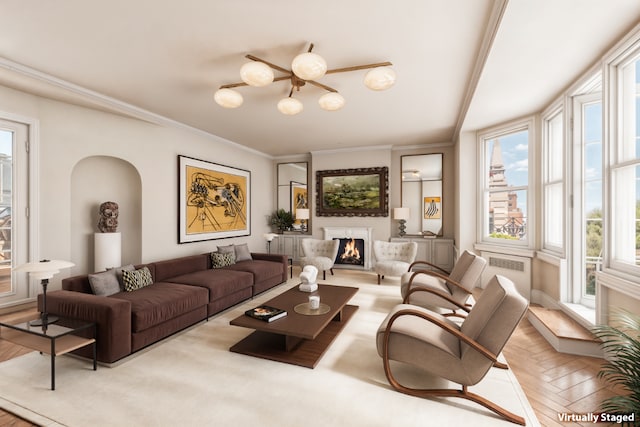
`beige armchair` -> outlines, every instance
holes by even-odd
[[[434,265],[424,261],[417,261],[412,264],[408,272],[403,274],[401,281],[401,294],[404,302],[429,308],[439,307],[453,311],[447,315],[464,317],[455,311],[461,308],[468,313],[470,305],[468,302],[472,295],[472,290],[478,282],[486,266],[486,260],[470,252],[465,250],[459,257],[454,266],[453,270],[449,273]],[[414,270],[417,266],[426,265],[434,270]]]
[[[331,240],[305,239],[301,239],[301,246],[304,256],[300,258],[301,267],[303,268],[307,265],[315,266],[318,270],[323,272],[323,280],[326,279],[326,270],[329,270],[333,276],[332,266],[333,267],[339,247],[340,241],[335,239]]]
[[[510,337],[527,310],[528,304],[527,300],[519,294],[510,280],[502,276],[494,276],[462,324],[457,324],[442,315],[421,307],[405,304],[397,305],[380,326],[377,333],[377,351],[383,359],[383,366],[387,379],[393,388],[400,392],[419,397],[458,397],[470,400],[482,405],[510,421],[522,425],[526,424],[524,419],[481,396],[468,391],[467,387],[479,383],[494,365],[500,367],[497,357]],[[423,389],[409,388],[400,384],[393,375],[390,365],[391,360],[412,365],[422,369],[428,375],[441,377],[461,385],[461,389]]]
[[[377,275],[378,284],[380,284],[382,279],[386,276],[399,276],[408,271],[410,266],[415,260],[418,247],[416,242],[389,242],[377,240],[373,242],[373,251],[375,259],[374,270]]]

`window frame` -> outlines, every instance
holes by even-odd
[[[478,199],[477,203],[480,213],[477,217],[477,241],[498,246],[533,249],[536,241],[535,195],[536,191],[535,182],[536,175],[535,165],[536,117],[531,116],[482,130],[477,133],[478,183]],[[490,163],[488,159],[487,145],[491,140],[522,131],[528,131],[527,164],[527,184],[523,186],[514,186],[509,189],[513,191],[526,191],[526,210],[525,215],[527,226],[526,238],[521,240],[512,240],[489,237],[489,169]]]
[[[604,71],[607,83],[604,87],[604,105],[606,109],[604,115],[604,122],[607,147],[605,151],[606,165],[604,176],[605,182],[605,204],[603,212],[605,224],[605,253],[603,271],[635,277],[640,276],[640,265],[633,265],[618,258],[617,253],[617,237],[619,233],[619,219],[616,213],[617,192],[616,181],[616,174],[627,167],[640,167],[640,154],[634,159],[624,159],[621,152],[624,145],[624,117],[625,113],[623,109],[624,97],[624,67],[634,62],[640,61],[640,38],[636,38],[629,44],[623,46],[605,60]],[[636,98],[640,97],[640,90],[636,84]]]
[[[541,249],[562,258],[566,257],[566,246],[568,226],[567,221],[568,206],[567,199],[567,175],[568,171],[567,140],[568,121],[564,105],[560,103],[552,106],[542,114],[542,138],[541,191],[540,195],[541,203]],[[549,201],[547,197],[547,189],[551,187],[561,187],[561,210],[560,214],[561,218],[561,240],[559,245],[548,241],[548,234],[550,230],[549,224],[551,220],[548,215],[549,211]],[[562,156],[560,161],[562,171],[560,176],[556,178],[550,178],[550,158],[558,152],[552,150],[550,146],[552,142],[550,136],[551,122],[560,116],[560,123],[562,127],[560,132],[561,136],[559,143]]]

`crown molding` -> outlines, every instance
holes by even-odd
[[[353,152],[372,151],[377,151],[384,150],[388,151],[392,150],[393,146],[391,145],[380,145],[378,146],[372,146],[352,147],[348,147],[336,149],[312,151],[310,152],[312,156],[321,155],[327,155],[332,154]]]
[[[507,8],[509,0],[496,0],[493,5],[484,34],[468,84],[453,135],[453,140],[456,141],[459,137],[471,103],[492,47],[501,24],[502,19]]]
[[[199,136],[207,138],[262,157],[273,159],[273,156],[226,139],[213,134],[178,121],[155,113],[106,95],[24,65],[18,63],[0,56],[0,67],[13,72],[19,75],[37,80],[79,96],[86,99],[115,113],[126,115],[126,116],[154,124],[180,129]]]

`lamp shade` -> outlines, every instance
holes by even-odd
[[[296,211],[296,219],[302,220],[306,220],[309,219],[310,215],[309,217],[310,212],[308,208],[298,208]]]
[[[294,98],[288,97],[280,100],[277,105],[278,110],[282,113],[286,115],[295,115],[301,112],[304,108],[302,103],[298,100]]]
[[[240,70],[240,74],[242,81],[253,87],[260,87],[265,86],[273,82],[274,78],[273,70],[267,65],[265,63],[257,61],[250,61],[243,65]]]
[[[328,111],[336,111],[342,108],[345,103],[345,99],[339,93],[335,92],[329,92],[319,98],[319,104],[322,109]]]
[[[270,242],[279,235],[275,233],[266,233],[262,236],[269,242]]]
[[[393,211],[393,218],[397,220],[406,220],[410,218],[410,208],[402,207],[400,208],[394,208]]]
[[[214,99],[217,104],[225,108],[236,108],[242,105],[243,101],[242,95],[238,92],[234,90],[226,88],[222,88],[217,91],[214,95]]]
[[[292,62],[292,72],[298,77],[304,80],[314,80],[323,77],[327,70],[327,65],[325,60],[321,56],[310,52],[297,55]]]
[[[12,270],[16,272],[25,272],[29,273],[31,277],[38,279],[47,279],[52,277],[62,269],[72,267],[76,264],[68,261],[58,260],[42,260],[40,261],[31,262],[18,266]]]
[[[364,79],[364,84],[370,89],[378,91],[385,90],[389,88],[394,85],[396,78],[396,74],[394,70],[388,67],[376,67],[367,72]]]

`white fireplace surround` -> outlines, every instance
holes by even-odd
[[[371,270],[373,253],[372,255],[372,227],[323,227],[324,235],[324,240],[341,239],[361,239],[364,241],[365,255],[364,270]],[[358,268],[357,266],[341,265],[337,265],[333,267],[350,268]]]

